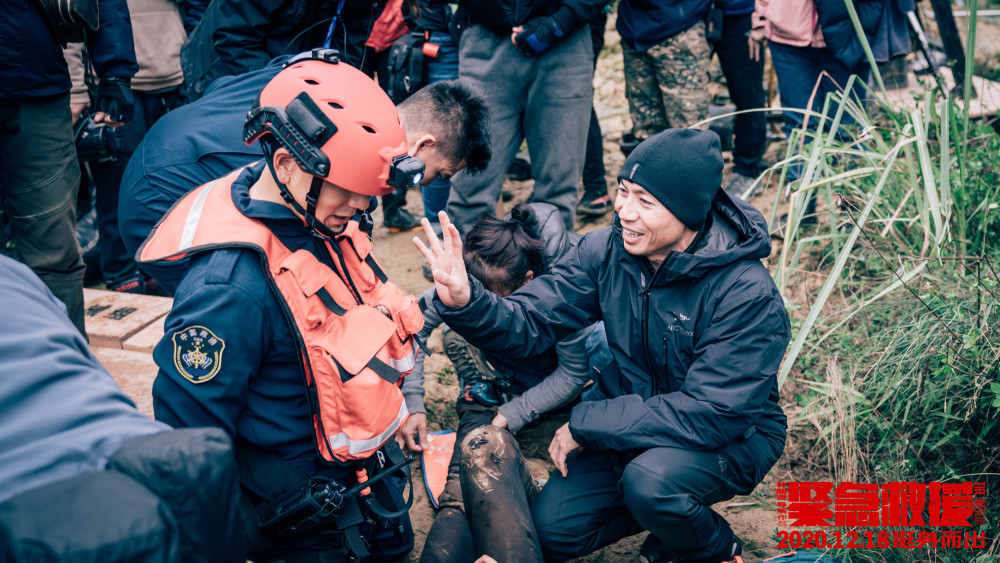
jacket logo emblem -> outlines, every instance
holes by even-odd
[[[210,330],[201,326],[191,326],[174,333],[172,338],[174,346],[174,364],[181,376],[195,384],[201,383],[211,380],[221,369],[222,354],[225,347],[225,342]]]

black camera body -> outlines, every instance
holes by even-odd
[[[74,140],[76,147],[79,162],[103,162],[116,160],[118,154],[123,150],[123,139],[118,129],[101,124],[96,123],[92,117],[80,117],[74,132]]]

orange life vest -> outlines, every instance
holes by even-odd
[[[371,241],[352,220],[333,243],[325,242],[338,269],[334,272],[306,250],[289,251],[263,223],[243,215],[233,202],[232,184],[242,168],[184,195],[158,224],[139,250],[140,263],[178,261],[193,253],[219,248],[244,247],[261,252],[271,284],[294,328],[300,350],[319,454],[326,460],[345,462],[369,457],[396,432],[408,415],[400,388],[402,377],[413,370],[415,355],[414,335],[423,326],[423,316],[415,299],[391,284],[371,254]]]

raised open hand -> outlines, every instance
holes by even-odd
[[[414,243],[431,267],[438,296],[445,305],[451,308],[462,308],[470,301],[471,291],[462,253],[462,242],[458,230],[450,221],[446,213],[442,210],[439,214],[443,240],[439,240],[426,217],[421,221],[429,243],[429,248],[417,237],[412,238]]]

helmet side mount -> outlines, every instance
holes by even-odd
[[[268,132],[278,143],[292,154],[298,164],[309,174],[320,177],[325,177],[329,174],[331,164],[329,158],[321,151],[322,147],[338,130],[335,124],[323,113],[306,93],[302,92],[284,108],[276,106],[267,106],[255,108],[249,112],[244,130],[244,141],[248,146]]]

